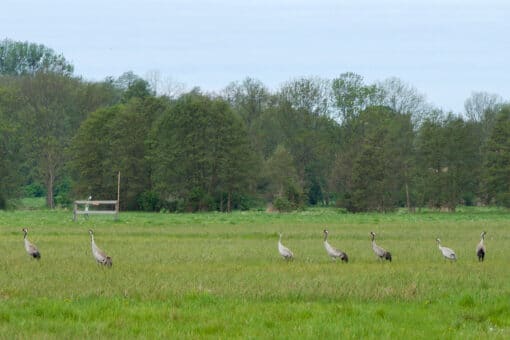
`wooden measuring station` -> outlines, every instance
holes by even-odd
[[[115,220],[119,219],[118,218],[119,212],[119,207],[118,200],[78,200],[74,201],[73,220],[76,221],[77,215],[84,215],[88,217],[88,215],[97,214],[111,214],[115,215]],[[92,206],[98,206],[101,205],[114,205],[114,210],[90,210],[89,207]],[[80,205],[84,205],[84,209],[79,209]]]
[[[73,216],[73,221],[76,221],[77,215],[85,215],[86,219],[89,215],[96,214],[110,214],[115,215],[115,220],[117,220],[119,215],[120,205],[119,207],[120,197],[120,172],[118,172],[117,185],[117,200],[78,200],[74,201]],[[114,206],[114,210],[89,210],[90,206],[99,206],[101,205]],[[79,209],[79,206],[84,206],[84,209]]]

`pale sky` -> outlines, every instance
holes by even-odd
[[[369,83],[392,77],[400,78],[426,96],[428,101],[437,107],[459,113],[463,112],[464,102],[474,90],[498,94],[510,101],[510,0],[446,0],[442,1],[366,0],[357,1],[327,0],[267,0],[253,1],[231,0],[167,0],[91,0],[81,1],[59,0],[3,0],[0,9],[0,37],[43,44],[64,55],[75,67],[75,73],[87,80],[102,80],[108,76],[116,77],[129,70],[143,77],[150,71],[159,71],[163,77],[185,84],[188,89],[197,86],[206,91],[219,91],[233,81],[240,81],[247,77],[258,79],[273,91],[290,79],[306,76],[316,76],[332,79],[345,72],[357,72]]]

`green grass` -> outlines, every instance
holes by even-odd
[[[496,209],[464,209],[455,214],[426,212],[414,214],[342,214],[333,209],[315,209],[289,214],[268,214],[261,212],[170,214],[121,213],[119,222],[109,216],[93,216],[73,222],[71,211],[0,211],[0,338],[222,338],[438,338],[445,339],[510,338],[510,285],[508,281],[508,264],[510,260],[509,212]],[[113,269],[97,267],[91,255],[88,228],[95,230],[97,244],[113,257]],[[331,262],[321,244],[324,226],[330,230],[330,243],[346,251],[351,259],[348,264]],[[372,253],[369,234],[372,230],[378,234],[377,243],[393,253],[393,263],[381,263]],[[38,246],[42,254],[41,261],[32,260],[24,253],[21,227],[29,227],[29,239]],[[485,263],[477,263],[475,249],[481,230],[486,230],[488,251]],[[444,261],[434,241],[437,236],[460,257],[456,264]],[[292,249],[297,258],[292,262],[284,262],[277,252],[277,233],[282,231],[284,245]]]

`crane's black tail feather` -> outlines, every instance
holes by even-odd
[[[390,252],[386,252],[384,256],[385,259],[391,262],[392,260],[392,256]]]

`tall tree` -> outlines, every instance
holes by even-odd
[[[26,174],[27,178],[45,184],[47,206],[52,208],[55,204],[55,186],[67,177],[65,167],[68,155],[66,151],[72,138],[78,129],[82,121],[86,118],[90,111],[111,103],[111,99],[104,87],[91,85],[78,79],[52,73],[37,73],[36,75],[17,78],[17,84],[29,109],[20,113],[18,118],[23,124],[20,131],[23,137],[23,148],[19,151],[24,153]]]
[[[505,105],[497,115],[494,126],[487,145],[487,155],[485,175],[487,181],[489,197],[497,204],[506,207],[510,207],[510,105]]]
[[[303,189],[296,170],[294,159],[290,153],[283,145],[279,145],[272,156],[264,163],[264,179],[267,185],[266,189],[267,195],[266,199],[273,202],[277,209],[282,210],[287,210],[294,209],[303,205]]]
[[[18,189],[23,182],[20,172],[21,156],[19,152],[21,144],[20,136],[19,132],[21,123],[17,118],[18,113],[26,109],[21,95],[16,89],[0,86],[0,179],[0,209],[5,208],[7,199],[16,196]]]
[[[385,211],[391,210],[402,204],[406,181],[409,176],[410,168],[410,153],[412,142],[412,126],[410,122],[410,115],[402,115],[386,107],[380,107],[374,106],[362,111],[359,118],[363,127],[360,139],[360,151],[354,160],[352,186],[345,206],[354,211],[366,211],[370,210]]]
[[[151,190],[151,183],[150,164],[147,160],[148,154],[148,135],[152,124],[163,111],[167,109],[164,99],[150,98],[143,99],[133,98],[129,102],[95,111],[81,126],[74,139],[71,148],[73,157],[71,164],[75,181],[75,193],[83,197],[91,194],[95,197],[106,199],[116,199],[116,175],[119,170],[122,178],[121,193],[121,208],[135,210],[139,208],[139,201],[143,193]]]
[[[234,82],[230,84],[224,89],[223,94],[232,107],[243,119],[247,127],[250,127],[270,105],[270,94],[268,89],[258,80],[250,78],[246,78],[241,82]]]
[[[50,73],[39,73],[34,76],[21,78],[21,90],[31,110],[25,112],[21,119],[24,123],[23,128],[24,147],[23,151],[26,157],[27,168],[31,169],[29,176],[35,180],[43,182],[46,188],[46,202],[48,207],[53,208],[55,203],[54,198],[54,192],[55,184],[61,176],[65,161],[65,151],[72,136],[78,127],[83,117],[75,105],[76,90],[79,85],[79,81],[68,77]]]
[[[72,75],[74,67],[61,55],[56,54],[52,49],[40,44],[14,41],[9,39],[5,39],[0,42],[0,75],[33,75],[39,72],[46,72],[55,73],[68,76]]]
[[[417,89],[404,82],[400,78],[391,77],[377,84],[379,95],[379,105],[387,106],[396,112],[403,114],[410,114],[414,125],[418,126],[430,112],[431,108],[423,94],[419,93]]]
[[[249,192],[251,185],[239,185],[248,182],[256,169],[250,160],[253,155],[244,126],[224,100],[207,97],[196,90],[179,98],[172,107],[155,123],[152,138],[152,150],[151,159],[154,169],[152,176],[155,187],[165,201],[181,201],[185,209],[190,211],[216,209],[221,205],[217,197],[223,197],[223,191],[231,198],[242,195]],[[236,202],[227,202],[227,210],[232,206]]]
[[[487,163],[487,156],[488,140],[492,132],[496,119],[496,117],[503,104],[503,99],[498,95],[485,92],[473,92],[470,97],[466,100],[464,105],[465,109],[465,114],[469,122],[476,125],[479,131],[479,147],[478,152],[480,159],[480,163],[476,166],[482,173],[482,165]],[[489,204],[490,197],[488,193],[487,176],[480,176],[479,181],[479,193],[481,201],[485,204]]]
[[[416,175],[418,206],[428,205],[440,209],[442,202],[441,192],[443,187],[442,178],[445,167],[443,153],[446,145],[445,136],[442,132],[442,117],[429,117],[421,124],[417,134],[416,143],[417,177]]]
[[[338,144],[338,125],[333,119],[323,115],[316,115],[304,107],[296,109],[292,103],[286,100],[284,96],[280,96],[280,100],[274,112],[278,122],[279,129],[283,136],[281,142],[291,154],[295,162],[295,166],[305,194],[310,204],[325,203],[329,202],[327,183],[327,175],[330,174],[334,151]]]
[[[465,121],[460,117],[450,114],[437,120],[425,119],[418,133],[417,147],[419,190],[422,194],[421,201],[422,205],[426,204],[438,208],[446,208],[453,212],[457,205],[469,201],[473,201],[477,193],[480,159],[478,151],[479,139],[476,125]]]
[[[473,92],[469,98],[465,100],[464,106],[466,115],[469,120],[480,122],[486,122],[489,128],[494,122],[495,116],[502,105],[503,101],[502,97],[498,95],[485,92]],[[488,129],[486,132],[490,132]]]
[[[304,111],[314,116],[330,116],[331,112],[331,105],[330,101],[331,95],[331,86],[329,80],[316,77],[302,77],[284,83],[279,92],[279,95],[286,101],[291,104],[292,108],[299,111]]]
[[[344,124],[353,119],[363,110],[367,108],[368,106],[377,104],[379,101],[379,97],[378,88],[374,85],[366,85],[362,76],[352,72],[342,73],[338,78],[333,79],[332,84],[332,93],[334,105],[338,111],[337,116]]]

